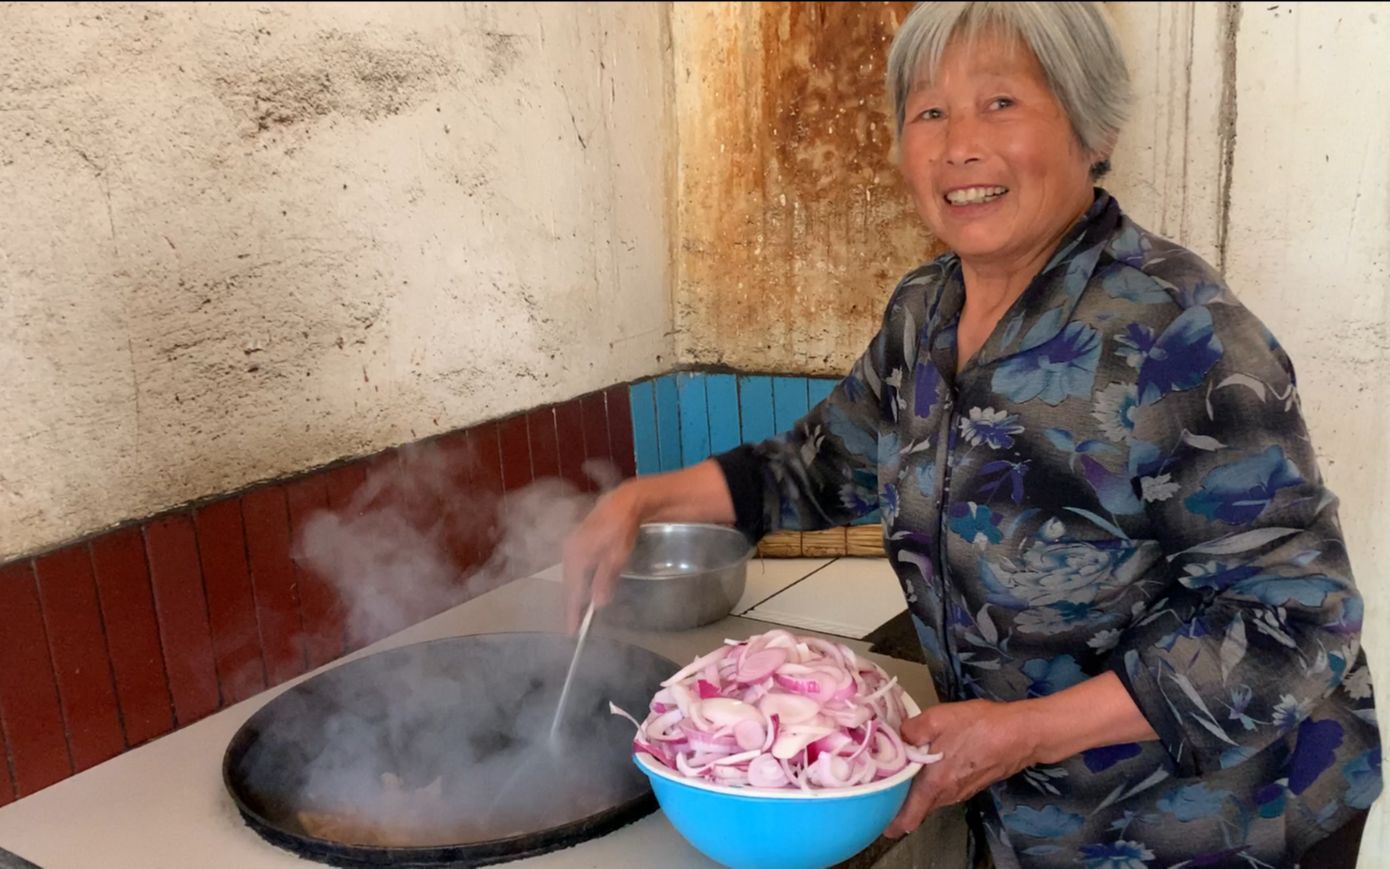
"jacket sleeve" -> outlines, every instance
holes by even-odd
[[[1185,776],[1234,766],[1300,725],[1358,661],[1362,612],[1336,513],[1337,501],[1323,483],[1300,409],[1291,362],[1261,323],[1243,305],[1218,303],[1188,307],[1159,335],[1131,334],[1145,355],[1139,365],[1130,466],[1132,483],[1167,559],[1168,592],[1123,633],[1111,664]]]
[[[785,432],[757,444],[745,444],[715,457],[724,474],[735,506],[736,524],[752,542],[779,529],[818,530],[847,524],[872,512],[879,507],[877,469],[881,420],[894,413],[895,391],[884,384],[902,376],[903,340],[916,340],[916,328],[904,328],[904,323],[915,323],[907,302],[935,273],[918,270],[902,280],[887,307],[879,332],[831,394]]]

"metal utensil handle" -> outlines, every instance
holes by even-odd
[[[578,632],[575,651],[570,664],[563,686],[550,732],[550,742],[552,746],[556,743],[562,723],[568,697],[586,637],[594,615],[595,607],[592,599],[589,603]]]

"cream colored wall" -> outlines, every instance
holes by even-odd
[[[671,122],[669,36],[665,4],[111,4],[6,4],[0,13],[0,416],[0,561],[186,501],[657,372],[671,365],[668,188]]]

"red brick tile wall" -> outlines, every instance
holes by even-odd
[[[333,586],[293,556],[294,541],[315,510],[362,510],[393,499],[413,518],[429,521],[453,491],[486,506],[500,494],[553,475],[593,489],[581,468],[587,459],[611,459],[626,477],[636,472],[626,385],[431,439],[446,476],[426,490],[393,488],[390,476],[413,461],[417,446],[408,446],[170,512],[54,551],[0,565],[0,806],[326,663],[379,637],[349,637],[345,609]],[[496,528],[471,524],[449,530],[446,548],[460,577],[458,602],[480,590],[461,582],[471,569],[485,562],[497,540]],[[375,482],[364,488],[369,469]]]

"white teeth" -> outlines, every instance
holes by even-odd
[[[1007,192],[1007,188],[999,186],[991,187],[972,187],[951,191],[945,197],[950,204],[955,205],[977,204],[993,200]]]

